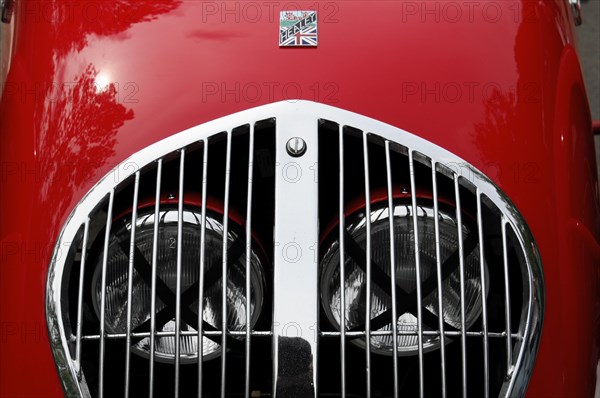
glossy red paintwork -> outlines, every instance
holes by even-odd
[[[528,395],[533,396],[591,396],[597,380],[599,320],[600,211],[590,117],[573,38],[570,10],[565,1],[428,2],[356,1],[322,2],[171,2],[122,0],[79,2],[20,1],[16,4],[13,54],[0,108],[1,209],[0,218],[0,396],[60,396],[62,392],[47,339],[44,303],[47,270],[53,244],[70,211],[97,180],[130,154],[165,137],[220,116],[283,99],[301,98],[318,101],[373,117],[419,135],[457,154],[483,171],[505,191],[527,220],[541,252],[546,282],[546,310],[541,344]],[[278,13],[282,8],[319,10],[319,46],[315,49],[283,49],[278,47]]]

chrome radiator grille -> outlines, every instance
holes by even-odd
[[[145,395],[150,396],[367,396],[434,395],[511,396],[525,393],[539,341],[543,304],[542,272],[535,244],[523,219],[507,198],[483,174],[452,154],[412,134],[359,115],[315,103],[302,101],[277,103],[245,111],[187,130],[138,152],[101,180],[75,208],[59,237],[48,274],[47,317],[54,356],[67,396]]]

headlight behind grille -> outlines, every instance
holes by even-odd
[[[427,291],[422,294],[422,308],[430,313],[429,318],[434,320],[436,324],[424,325],[424,330],[431,331],[438,329],[439,306],[438,302],[440,293],[437,288],[436,236],[439,236],[441,281],[443,321],[455,329],[461,329],[461,276],[457,252],[458,236],[456,218],[443,211],[438,212],[439,234],[435,231],[434,208],[421,206],[417,210],[418,228],[420,247],[420,275],[423,287],[427,287]],[[325,252],[321,265],[322,269],[321,286],[322,303],[330,321],[339,329],[340,314],[345,313],[347,330],[364,330],[366,315],[366,268],[364,252],[366,243],[365,210],[361,209],[347,218],[346,258],[345,309],[340,309],[341,295],[340,285],[339,242],[334,236],[334,241]],[[397,349],[399,355],[416,355],[418,351],[418,342],[414,332],[417,328],[416,277],[412,207],[408,204],[395,204],[393,211],[394,233],[396,259],[395,284],[397,299],[397,331],[413,333],[412,335],[402,335],[398,338]],[[379,202],[370,212],[372,251],[372,266],[373,280],[371,292],[371,326],[374,330],[392,332],[392,318],[390,250],[389,208]],[[475,245],[471,245],[469,254],[464,261],[465,275],[465,326],[468,330],[482,313],[482,285],[481,281],[479,251]],[[393,355],[393,335],[378,335],[371,338],[371,352]],[[439,347],[440,336],[427,335],[423,343],[424,352]],[[473,242],[472,234],[477,233],[463,224],[463,236],[466,241]],[[364,348],[365,339],[354,339],[354,343]]]
[[[152,292],[153,279],[158,286],[155,300],[156,322],[155,329],[157,333],[175,333],[175,295],[177,280],[177,208],[161,209],[158,218],[160,224],[158,228],[156,275],[153,276],[152,259],[155,215],[152,209],[138,214],[135,228],[134,265],[132,275],[130,328],[134,334],[150,333]],[[100,319],[102,294],[106,294],[105,322],[108,334],[123,334],[127,332],[128,314],[127,309],[130,238],[132,230],[131,218],[126,217],[115,221],[115,226],[124,225],[114,234],[108,249],[106,288],[102,289],[102,257],[101,247],[97,248],[97,259],[91,283],[92,300],[96,317]],[[192,308],[198,308],[201,232],[201,209],[187,208],[183,211],[182,240],[182,268],[180,279],[183,302],[183,331],[193,333],[198,331],[198,315]],[[245,259],[239,258],[229,266],[227,293],[227,324],[229,330],[244,331],[246,321],[246,307],[250,309],[251,326],[255,325],[261,311],[265,289],[261,262],[256,254],[252,251],[251,302],[249,307],[246,302]],[[223,239],[223,226],[214,213],[210,211],[206,217],[205,242],[206,252],[203,312],[202,316],[205,330],[218,331],[223,322],[221,308],[222,289],[221,258],[221,246]],[[156,337],[154,357],[157,361],[174,362],[176,346],[174,336]],[[179,355],[182,363],[196,362],[199,354],[197,335],[182,336]],[[220,355],[221,347],[216,338],[203,337],[202,360],[208,360]],[[147,358],[151,356],[150,337],[139,337],[132,344],[132,352]],[[233,245],[239,237],[241,228],[230,220],[228,242]]]

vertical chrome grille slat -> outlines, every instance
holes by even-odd
[[[485,265],[484,244],[483,225],[481,201],[481,193],[478,187],[476,191],[477,205],[477,220],[479,244],[480,268],[481,291],[482,307],[483,346],[484,352],[484,397],[489,398],[489,348],[488,329],[487,306],[486,294],[487,290],[487,285],[485,275]]]
[[[184,147],[180,152],[179,181],[178,206],[177,215],[177,242],[176,287],[175,331],[175,381],[174,394],[176,398],[179,396],[180,378],[181,344],[181,272],[182,268],[183,222],[183,216],[185,161],[186,150]]]
[[[156,322],[156,281],[158,257],[158,235],[160,219],[160,196],[161,190],[162,168],[163,161],[162,158],[157,160],[156,181],[155,199],[154,216],[153,235],[151,274],[151,288],[150,331],[150,346],[149,381],[149,397],[153,398],[154,394],[154,384],[155,344]]]
[[[248,166],[247,200],[246,213],[246,291],[246,320],[245,373],[245,397],[250,397],[250,377],[251,333],[252,328],[251,321],[251,270],[252,248],[252,213],[253,173],[254,151],[254,124],[250,124],[249,131]]]
[[[338,149],[339,151],[339,197],[338,204],[339,238],[340,268],[340,306],[341,310],[340,321],[340,350],[341,394],[342,398],[346,398],[346,308],[345,285],[345,215],[344,188],[344,126],[340,124],[339,129]]]
[[[230,129],[227,133],[227,146],[226,153],[225,176],[224,199],[223,224],[223,236],[222,259],[222,294],[221,311],[222,323],[221,364],[221,397],[225,398],[226,390],[226,368],[227,346],[227,275],[228,269],[227,265],[228,243],[229,198],[230,188],[231,160],[231,149],[232,133]]]
[[[442,274],[440,252],[440,240],[439,217],[439,209],[437,181],[437,162],[432,160],[431,168],[432,170],[432,183],[433,195],[434,217],[435,239],[435,247],[436,267],[437,279],[438,301],[438,322],[440,334],[440,350],[441,384],[441,389],[442,397],[445,398],[447,394],[446,379],[446,355],[444,325],[443,291],[442,284]]]
[[[415,176],[414,159],[414,152],[409,149],[409,164],[411,192],[412,214],[413,221],[414,241],[416,279],[417,305],[418,344],[419,370],[419,393],[422,398],[424,395],[424,377],[423,338],[422,315],[422,303],[421,280],[420,252],[419,247],[417,207],[417,202]]]
[[[62,230],[56,248],[71,250],[65,257],[54,254],[48,275],[47,316],[53,351],[67,396],[141,395],[147,392],[149,396],[190,394],[190,387],[197,384],[197,396],[266,395],[270,378],[274,396],[308,395],[369,396],[439,395],[446,397],[470,392],[488,397],[522,395],[539,339],[531,333],[540,330],[543,293],[541,267],[527,226],[508,198],[478,171],[445,150],[391,126],[335,108],[299,101],[261,107],[199,126],[140,151],[101,180],[82,200]],[[259,281],[265,295],[258,321],[251,311],[258,276],[253,259],[268,260],[272,252],[273,280]],[[325,255],[338,260],[340,276],[329,283],[339,293],[324,295]],[[302,259],[296,264],[281,253],[288,242],[302,248]],[[326,298],[336,297],[332,309],[340,321],[320,317]],[[308,142],[308,151],[302,156],[285,146],[300,137]],[[246,311],[233,326],[226,316],[245,300]],[[270,360],[261,354],[272,337],[272,362],[265,373],[260,366]],[[273,204],[273,240],[263,220]],[[339,159],[327,159],[327,150],[334,148],[337,132]],[[139,288],[147,297],[149,310],[138,308]],[[215,169],[208,173],[208,154],[220,159]],[[418,366],[419,377],[406,377],[403,370]],[[197,228],[192,240],[188,240],[189,219]],[[338,179],[338,197],[326,195]],[[202,163],[202,184],[192,173]],[[178,199],[171,194],[161,199],[163,190],[178,190]],[[505,311],[489,311],[492,303],[505,306]],[[318,159],[326,164],[315,181]],[[149,363],[148,373],[140,372],[137,363]],[[511,294],[523,293],[523,303],[511,298]],[[402,210],[407,217],[394,219],[395,210]],[[192,241],[199,253],[187,253]],[[197,364],[185,366],[197,352]],[[403,264],[415,251],[414,263]],[[262,201],[273,188],[275,197]],[[363,164],[351,161],[363,154]],[[365,180],[350,178],[363,172]],[[272,315],[263,304],[273,304]],[[324,375],[337,372],[330,382]],[[248,170],[243,167],[248,150]],[[404,320],[412,312],[417,319]],[[412,325],[400,327],[399,320]]]
[[[84,223],[84,229],[81,253],[80,272],[77,301],[77,313],[76,336],[76,354],[75,358],[78,374],[81,374],[81,342],[83,318],[83,293],[87,252],[87,248],[89,236],[89,229],[90,219],[88,215]]]
[[[502,246],[504,275],[505,293],[505,301],[506,343],[507,374],[511,375],[513,366],[511,332],[512,330],[511,323],[510,290],[509,275],[508,252],[507,244],[506,221],[504,214],[501,218]]]
[[[202,178],[202,189],[201,220],[200,251],[199,287],[198,304],[198,329],[197,333],[198,345],[198,398],[202,398],[203,394],[203,343],[204,339],[203,332],[203,311],[205,271],[206,247],[206,213],[207,191],[208,156],[208,139],[203,139]]]
[[[125,374],[125,386],[124,397],[129,398],[130,382],[131,348],[132,318],[132,288],[133,280],[134,258],[134,253],[136,233],[138,198],[140,178],[140,173],[138,170],[135,174],[131,225],[129,255],[129,262],[127,282],[127,296],[126,343]]]
[[[392,174],[392,170],[390,154],[390,143],[386,139],[385,145],[387,182],[388,210],[389,214],[390,256],[390,268],[391,290],[392,314],[393,348],[393,375],[394,397],[398,398],[398,336],[397,324],[398,316],[397,311],[396,276],[395,240],[394,225],[394,210],[393,195]]]
[[[459,266],[460,280],[461,333],[461,356],[462,378],[462,383],[463,397],[467,397],[467,371],[466,336],[466,320],[465,297],[465,277],[464,262],[463,239],[463,233],[462,212],[459,187],[459,176],[455,173],[454,178],[455,201],[456,205],[456,215],[458,235]]]
[[[366,246],[365,250],[366,256],[366,309],[365,330],[366,334],[365,338],[366,370],[366,382],[367,398],[371,398],[371,310],[371,280],[372,276],[371,261],[371,222],[370,218],[371,212],[371,207],[369,171],[368,140],[367,132],[363,132],[363,152],[364,168],[365,190],[365,209],[366,231]]]
[[[104,372],[105,350],[105,319],[106,297],[106,278],[108,255],[108,251],[112,221],[112,214],[115,191],[113,187],[109,194],[108,209],[106,217],[106,223],[104,241],[103,254],[102,261],[101,292],[100,321],[100,337],[99,360],[99,379],[98,394],[99,398],[103,398],[104,394]]]

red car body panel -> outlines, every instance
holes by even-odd
[[[600,293],[600,203],[589,108],[577,56],[570,7],[562,0],[532,1],[491,2],[294,2],[84,2],[18,2],[13,16],[15,29],[12,58],[0,109],[1,208],[0,227],[0,396],[62,396],[62,392],[46,332],[45,296],[48,265],[58,234],[73,208],[101,177],[131,154],[170,135],[221,116],[271,102],[299,98],[326,103],[383,121],[418,135],[460,156],[486,174],[511,198],[528,223],[539,247],[544,268],[546,300],[542,338],[528,396],[593,396],[599,356]],[[318,48],[279,48],[277,40],[280,9],[318,9],[320,42]]]

